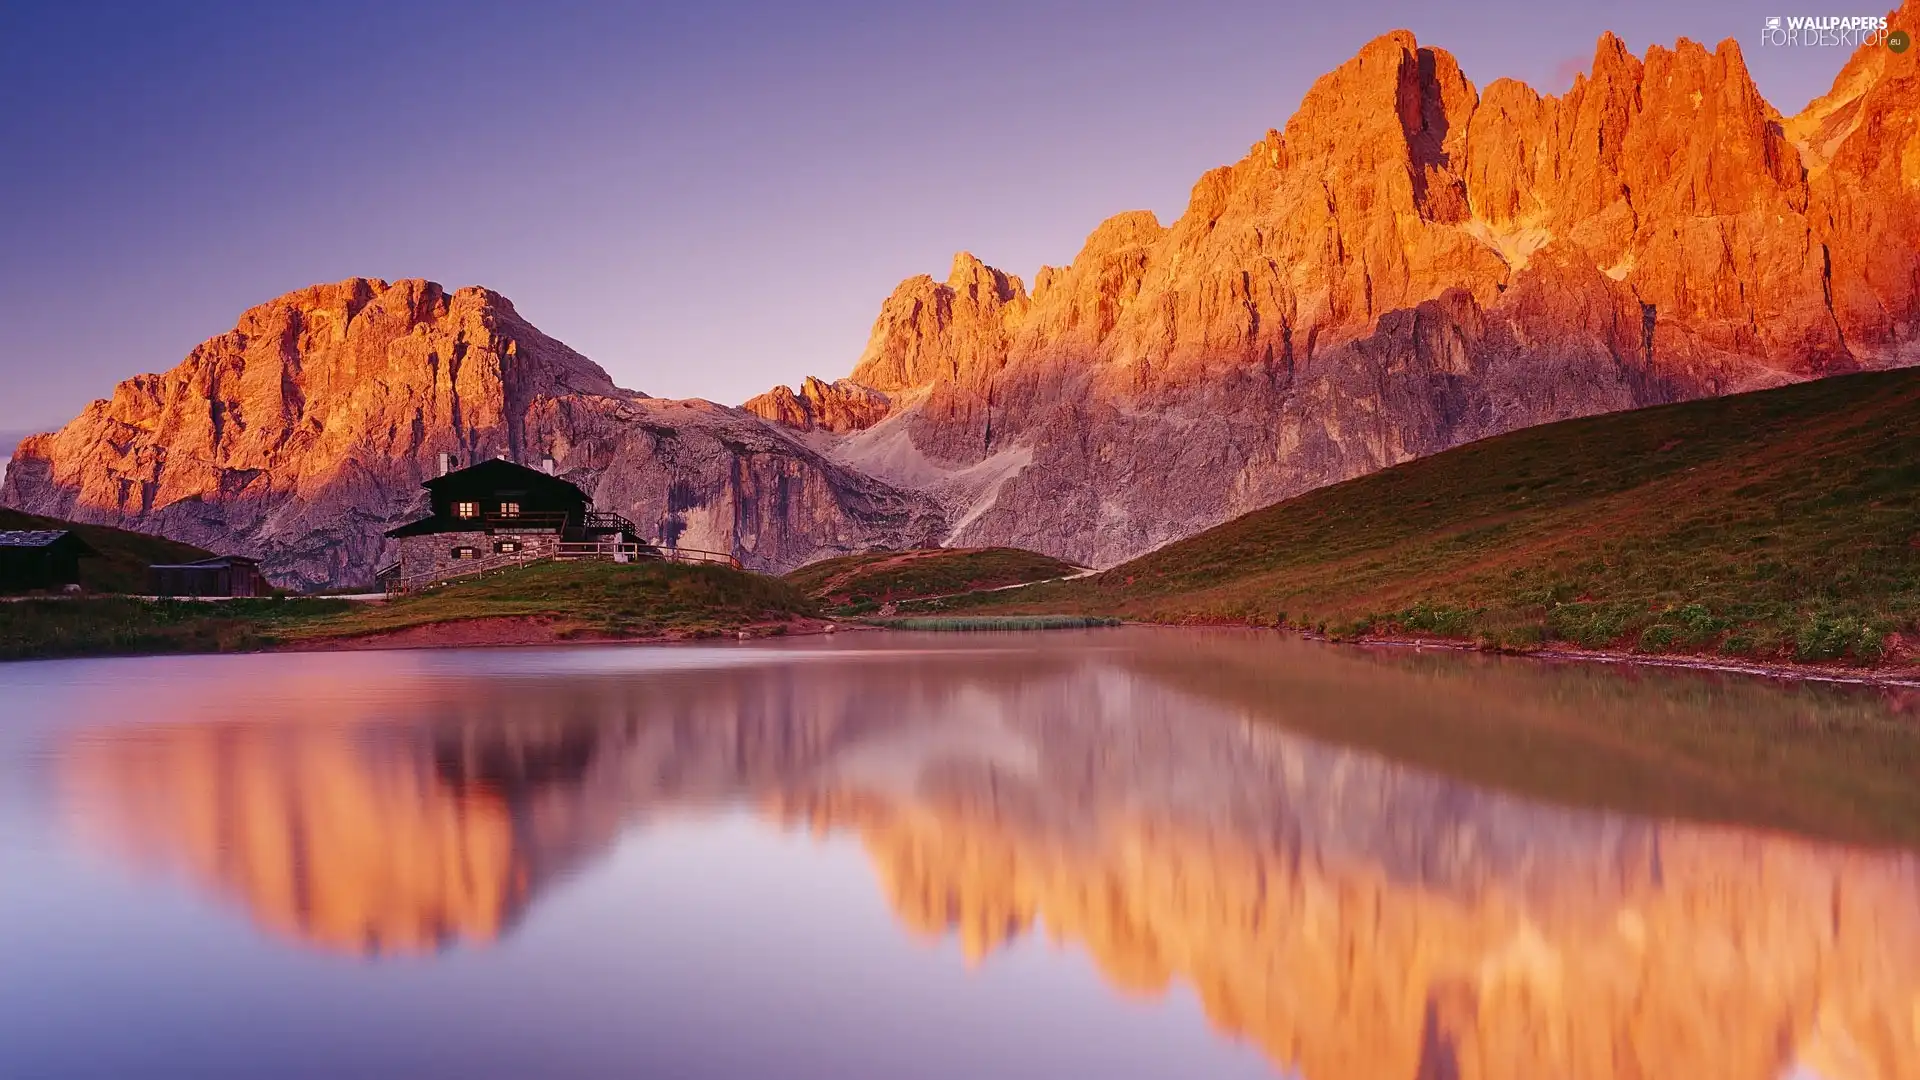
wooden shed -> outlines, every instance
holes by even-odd
[[[183,564],[157,564],[149,567],[149,593],[163,597],[255,597],[268,595],[272,589],[260,571],[258,560],[237,556],[220,556],[214,558]]]
[[[80,584],[79,558],[98,554],[74,533],[67,530],[0,530],[0,592],[22,592],[40,590],[60,590]]]

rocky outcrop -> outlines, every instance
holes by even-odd
[[[868,343],[853,372],[852,382],[884,391],[915,389],[940,381],[978,386],[996,370],[1031,304],[1021,281],[963,252],[956,256],[946,283],[940,284],[923,275],[905,280],[884,303]]]
[[[781,385],[742,404],[744,410],[787,427],[803,431],[821,430],[842,433],[864,429],[883,419],[889,411],[890,401],[884,393],[846,379],[828,383],[809,376],[796,391]]]
[[[833,461],[750,413],[697,399],[677,401],[636,397],[614,402],[559,398],[542,402],[531,422],[567,475],[581,483],[599,507],[618,509],[658,540],[683,547],[734,553],[749,569],[780,572],[832,555],[905,545],[939,536],[946,519],[927,496],[899,489]]]
[[[1317,82],[1287,125],[1195,183],[1185,214],[1166,228],[1142,211],[1103,222],[1069,267],[1041,269],[1032,290],[963,254],[946,286],[912,278],[887,301],[851,382],[886,390],[894,408],[886,421],[834,441],[830,455],[941,499],[955,524],[949,544],[1013,544],[1104,566],[1295,493],[1521,426],[1920,359],[1920,257],[1906,241],[1920,212],[1920,137],[1909,119],[1920,100],[1920,73],[1880,44],[1861,48],[1825,98],[1784,119],[1758,93],[1733,40],[1710,50],[1688,40],[1635,57],[1611,34],[1565,96],[1544,96],[1508,79],[1477,91],[1450,55],[1396,30]],[[1893,26],[1920,31],[1920,4],[1908,3]]]
[[[548,456],[602,508],[621,512],[666,541],[736,554],[748,566],[779,571],[827,555],[930,540],[942,530],[942,516],[927,500],[850,471],[748,413],[703,402],[663,401],[617,388],[597,365],[531,326],[499,294],[473,287],[449,293],[433,282],[354,279],[292,293],[246,312],[233,330],[205,342],[166,374],[135,376],[56,433],[27,438],[16,451],[0,500],[31,512],[158,533],[221,551],[260,556],[277,584],[299,587],[365,583],[388,556],[384,531],[419,514],[422,480],[432,475],[442,452],[466,462],[502,455],[535,465]]]

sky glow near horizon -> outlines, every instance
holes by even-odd
[[[944,274],[959,249],[1030,281],[1039,265],[1068,263],[1092,227],[1115,212],[1146,208],[1170,223],[1205,169],[1238,159],[1269,128],[1282,128],[1313,80],[1397,26],[1454,54],[1477,87],[1508,76],[1556,94],[1589,66],[1596,37],[1612,29],[1639,55],[1656,42],[1738,40],[1763,95],[1788,114],[1827,89],[1849,54],[1843,48],[1766,49],[1758,39],[1765,15],[1797,12],[1723,0],[1556,5],[1497,0],[1443,6],[1401,1],[1308,6],[1229,0],[1106,3],[573,5],[415,4],[399,10],[357,1],[328,5],[12,5],[0,11],[0,217],[0,322],[9,333],[0,433],[54,427],[134,373],[166,370],[250,306],[306,285],[358,275],[486,285],[507,295],[528,320],[597,361],[622,385],[664,397],[701,396],[733,405],[776,384],[849,373],[882,300],[903,277]]]

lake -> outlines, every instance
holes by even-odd
[[[767,643],[109,659],[0,666],[0,1078],[384,1077],[1174,1078],[1899,1077],[1920,1069],[1920,706],[1912,691],[1429,651],[1339,648],[1254,632],[1121,629],[1006,635],[862,633]]]

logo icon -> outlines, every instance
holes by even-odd
[[[1765,23],[1765,29],[1771,31],[1779,30],[1781,27],[1781,17],[1767,17]]]
[[[1911,44],[1911,38],[1906,30],[1896,30],[1887,35],[1886,43],[1889,49],[1897,54],[1905,52]]]

